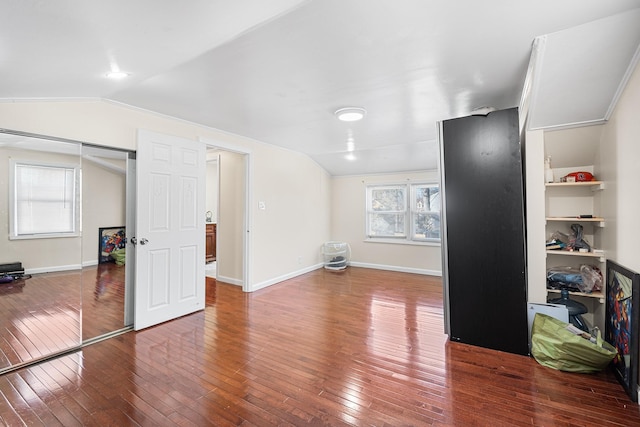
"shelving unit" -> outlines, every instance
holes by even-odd
[[[572,233],[571,224],[581,224],[583,228],[583,237],[591,246],[591,252],[585,252],[562,250],[546,250],[546,268],[565,266],[578,268],[583,264],[596,265],[604,275],[606,258],[604,251],[600,250],[601,246],[601,231],[605,226],[605,218],[599,216],[599,199],[598,194],[606,187],[602,181],[588,181],[584,182],[559,182],[545,183],[545,204],[546,240],[556,231],[569,235]],[[586,305],[589,312],[583,316],[589,325],[599,327],[602,331],[604,326],[605,296],[604,291],[597,291],[590,293],[570,292],[570,297]],[[555,181],[571,172],[580,171],[594,172],[594,165],[585,165],[574,164],[566,160],[552,165],[563,167],[553,169]],[[559,298],[560,290],[546,289],[549,300]],[[549,146],[545,138],[546,155],[556,147]]]

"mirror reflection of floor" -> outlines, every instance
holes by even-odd
[[[7,283],[0,284],[0,369],[41,358],[79,345],[81,341],[123,328],[124,324],[124,266],[118,266],[114,263],[107,263],[78,270],[62,272],[35,274],[29,278]],[[83,333],[80,337],[81,326]]]
[[[68,273],[51,273],[34,275],[28,279],[20,279],[12,283],[13,289],[7,284],[0,285],[0,367],[6,367],[40,358],[78,345],[81,341],[80,332],[80,270]]]
[[[83,291],[82,295],[83,321],[83,340],[89,339],[124,328],[124,315],[125,283],[125,265],[119,266],[114,263],[103,263],[95,266],[83,268]]]

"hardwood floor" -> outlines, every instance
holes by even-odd
[[[345,425],[398,426],[402,425],[509,426],[640,426],[640,410],[628,397],[610,372],[589,375],[565,373],[543,367],[531,358],[448,342],[443,332],[441,280],[433,277],[349,267],[343,273],[319,270],[248,295],[238,287],[209,280],[206,310],[139,332],[131,332],[85,347],[82,351],[0,377],[0,419],[7,425],[115,425],[194,426]]]
[[[96,266],[84,267],[82,281],[82,338],[86,340],[121,329],[126,326],[124,320],[125,288],[125,266],[119,266],[114,263],[103,263]]]
[[[81,275],[78,271],[70,273],[52,273],[36,275],[27,280],[21,279],[10,284],[0,286],[0,367],[3,368],[38,359],[71,347],[77,346],[81,343],[80,330],[81,321],[80,280]]]
[[[72,271],[36,274],[31,277],[0,286],[0,369],[39,359],[70,348],[79,346],[82,341],[124,328],[124,284],[125,268],[114,263],[107,263]]]

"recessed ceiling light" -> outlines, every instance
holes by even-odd
[[[363,119],[366,114],[366,109],[359,107],[347,107],[336,110],[334,114],[339,120],[348,122],[357,121]]]
[[[122,79],[127,77],[131,74],[125,72],[119,71],[114,71],[107,73],[106,76],[111,79]]]

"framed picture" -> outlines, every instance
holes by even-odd
[[[124,249],[126,242],[126,235],[124,225],[119,227],[109,227],[99,228],[99,250],[98,263],[115,262],[111,254],[114,250]]]
[[[638,376],[639,315],[640,303],[640,275],[608,259],[606,265],[606,306],[605,329],[605,339],[618,350],[618,354],[612,362],[612,366],[618,379],[629,395],[632,401],[637,402]]]

